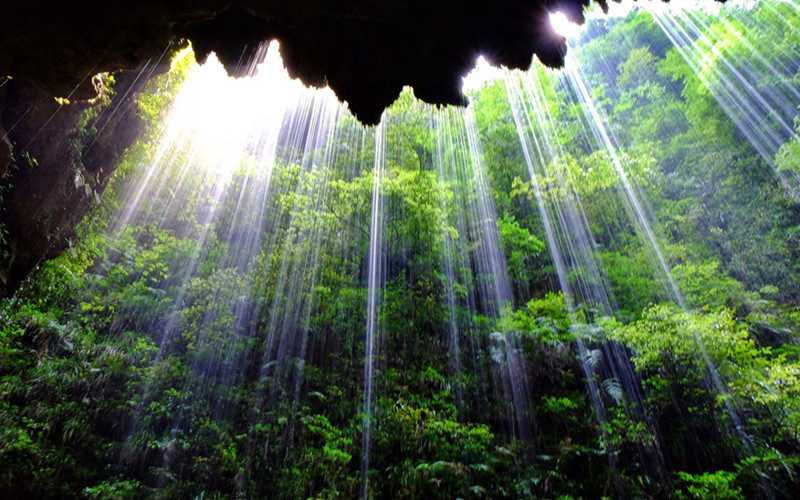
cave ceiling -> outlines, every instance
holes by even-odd
[[[278,38],[288,73],[313,86],[329,85],[359,119],[368,124],[377,123],[384,108],[391,104],[405,85],[411,85],[420,99],[436,104],[462,104],[461,77],[471,69],[478,55],[483,55],[489,62],[513,68],[528,68],[534,55],[550,67],[563,64],[565,41],[551,31],[547,12],[560,9],[577,21],[590,0],[498,0],[479,2],[452,0],[427,1],[353,0],[252,0],[230,1],[211,0],[135,1],[66,1],[7,0],[0,21],[0,75],[30,81],[58,97],[86,98],[94,93],[90,76],[105,71],[136,70],[163,58],[171,49],[190,39],[199,61],[213,50],[231,74],[238,75],[260,42]]]

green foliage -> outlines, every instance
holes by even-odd
[[[352,438],[348,437],[339,429],[332,426],[327,417],[320,415],[304,416],[301,420],[309,432],[302,457],[294,463],[292,469],[283,471],[290,477],[293,484],[290,488],[297,494],[309,498],[331,499],[336,498],[349,498],[354,497],[360,484],[357,465],[358,459],[352,464],[354,447]]]
[[[618,66],[617,86],[621,89],[633,88],[637,87],[648,80],[648,76],[652,76],[657,57],[652,54],[648,45],[631,50],[627,60]]]
[[[537,342],[568,341],[573,339],[570,329],[571,321],[567,312],[563,294],[551,292],[541,299],[534,299],[528,302],[525,307],[506,314],[504,321],[504,329],[520,332],[535,339]]]
[[[731,372],[754,371],[762,368],[764,364],[755,345],[744,326],[736,322],[731,311],[726,309],[705,313],[683,311],[671,304],[660,304],[647,309],[639,321],[606,331],[607,337],[613,340],[620,340],[632,347],[637,354],[634,358],[638,371],[655,370],[666,361],[675,364],[687,363],[700,370],[704,369],[705,361],[702,356],[695,356],[695,352],[707,352],[709,363],[715,366],[723,373]]]
[[[149,129],[125,155],[109,190],[60,257],[44,263],[15,296],[0,303],[0,493],[11,498],[354,498],[361,494],[364,424],[371,425],[369,493],[373,498],[759,498],[768,482],[778,497],[796,497],[800,441],[800,323],[796,203],[749,147],[707,87],[715,64],[744,64],[748,32],[731,18],[706,23],[716,42],[705,49],[708,65],[697,75],[646,13],[622,20],[595,21],[573,50],[617,148],[613,156],[596,141],[569,76],[536,67],[531,77],[554,124],[522,124],[556,151],[530,180],[507,92],[526,79],[490,82],[472,96],[477,137],[466,137],[465,112],[427,108],[406,89],[385,116],[385,154],[378,194],[384,209],[371,415],[363,414],[368,268],[377,130],[357,128],[349,115],[335,125],[336,137],[349,138],[320,148],[281,136],[269,170],[251,145],[226,178],[195,151],[177,150],[167,153],[178,168],[151,168],[170,105],[195,67],[190,52],[175,58],[170,72],[149,82],[138,104]],[[587,227],[578,250],[556,231],[572,293],[560,292],[535,189],[555,225],[568,213]],[[690,310],[665,302],[675,298],[648,238],[658,243]],[[756,12],[753,24],[773,27],[774,13],[797,20],[792,6],[781,4]],[[484,261],[489,249],[506,259],[511,294]],[[784,174],[795,170],[796,138],[789,139],[774,160]],[[596,261],[598,279],[581,277],[580,250]],[[575,303],[596,291],[607,294],[610,305]],[[489,200],[479,200],[478,163],[484,165]],[[797,35],[791,32],[775,48],[791,54]],[[765,93],[789,82],[758,82]],[[651,221],[655,234],[645,236],[640,215]],[[89,113],[82,122],[86,138],[94,134]],[[134,189],[146,180],[157,187],[143,194]],[[629,193],[640,199],[642,213],[635,213]]]
[[[742,302],[745,290],[743,285],[730,277],[723,275],[718,271],[719,264],[717,262],[699,263],[691,262],[674,267],[672,273],[686,297],[689,304],[693,307],[708,305],[714,307],[727,306],[731,307]]]
[[[685,472],[678,472],[679,478],[686,483],[686,487],[687,493],[681,490],[676,491],[677,498],[695,498],[700,499],[713,498],[735,500],[741,500],[745,498],[741,489],[731,484],[735,478],[735,474],[727,471],[717,471],[713,473],[705,473],[697,475],[693,475]]]
[[[544,242],[532,234],[528,229],[521,227],[514,217],[507,214],[497,220],[498,229],[501,243],[506,251],[506,257],[512,279],[521,285],[529,283],[537,277],[537,270],[541,265],[538,261],[538,257],[545,249]]]
[[[138,107],[149,128],[149,133],[154,137],[158,132],[165,116],[174,100],[177,93],[186,77],[197,67],[193,53],[190,47],[186,47],[175,54],[170,63],[170,71],[148,83],[149,87],[142,95],[139,100]]]
[[[83,495],[89,498],[100,499],[132,499],[140,497],[142,485],[138,480],[130,480],[110,479],[92,487],[87,487],[82,491]]]

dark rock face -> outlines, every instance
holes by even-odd
[[[103,189],[123,151],[139,136],[141,126],[134,110],[138,90],[155,67],[164,70],[172,52],[189,38],[200,61],[212,50],[232,74],[242,74],[260,42],[278,38],[288,72],[311,86],[329,85],[359,119],[368,124],[378,123],[383,109],[392,103],[405,85],[412,85],[418,98],[436,104],[462,104],[461,77],[470,70],[479,54],[491,62],[515,68],[528,68],[534,55],[551,67],[563,64],[565,41],[550,30],[548,11],[563,10],[575,20],[582,20],[582,7],[592,0],[497,0],[490,2],[455,0],[292,0],[140,0],[132,3],[112,0],[6,0],[0,14],[0,232],[0,294],[10,293],[39,261],[56,255],[67,245],[74,228]],[[84,113],[94,105],[87,101],[96,95],[92,77],[102,72],[129,70],[117,75],[116,95],[102,112],[87,123]],[[53,97],[67,97],[73,104],[60,105]]]
[[[12,146],[9,140],[8,140],[6,131],[5,131],[0,124],[0,182],[6,178],[11,161]]]
[[[14,79],[7,85],[3,96],[2,123],[9,125],[6,141],[13,145],[13,157],[1,182],[4,190],[0,214],[0,227],[4,232],[0,248],[0,296],[14,290],[31,269],[43,260],[57,255],[67,247],[77,225],[89,209],[93,200],[102,194],[122,154],[140,135],[143,123],[134,111],[138,101],[138,92],[145,80],[136,73],[124,73],[117,76],[116,95],[112,100],[80,101],[69,104],[60,104],[46,91],[34,85],[18,85]]]

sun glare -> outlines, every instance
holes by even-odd
[[[213,52],[204,63],[192,71],[174,104],[170,117],[173,133],[191,137],[197,152],[219,165],[231,164],[230,157],[237,155],[253,138],[266,129],[280,129],[288,105],[299,101],[306,88],[300,81],[291,79],[284,68],[277,42],[273,41],[260,52],[261,62],[254,66],[250,77],[236,78],[230,77]],[[220,173],[225,174],[224,168]]]
[[[583,26],[577,24],[568,19],[564,13],[559,11],[555,12],[551,12],[549,17],[551,25],[554,31],[560,35],[568,39],[575,38],[580,34],[583,29]]]
[[[462,79],[462,92],[467,93],[473,92],[479,90],[486,84],[502,78],[503,73],[502,69],[491,65],[483,56],[479,56],[476,62],[474,69],[464,77]]]

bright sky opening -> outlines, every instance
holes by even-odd
[[[551,25],[554,31],[560,35],[568,39],[575,38],[580,34],[583,29],[583,26],[577,24],[568,19],[564,13],[559,11],[557,12],[551,12],[549,16]]]

